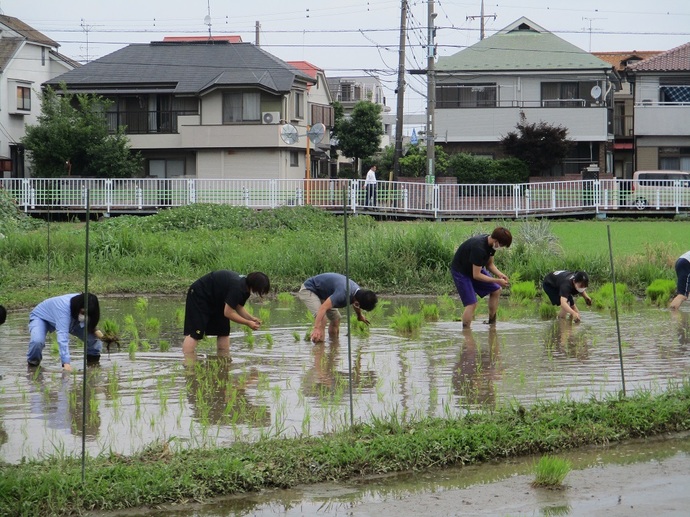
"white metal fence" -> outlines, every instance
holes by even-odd
[[[86,210],[88,188],[91,210],[112,213],[148,212],[196,203],[210,203],[234,205],[260,209],[287,206],[311,205],[329,209],[342,207],[344,197],[350,210],[438,218],[469,216],[498,216],[515,217],[533,214],[578,213],[595,213],[629,209],[679,212],[690,209],[690,187],[687,182],[661,181],[652,186],[636,187],[631,180],[592,180],[510,184],[440,184],[379,181],[376,190],[376,198],[368,203],[364,180],[326,179],[302,180],[272,180],[148,179],[96,179],[74,178],[50,179],[6,179],[0,179],[0,187],[6,190],[24,212]]]

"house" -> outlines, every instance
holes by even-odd
[[[209,179],[245,178],[270,179],[296,179],[305,177],[306,139],[307,124],[321,122],[331,124],[332,117],[321,111],[319,117],[310,117],[307,93],[313,78],[251,43],[235,42],[224,38],[197,40],[184,39],[130,45],[47,82],[53,87],[65,82],[69,92],[98,94],[113,102],[105,114],[112,130],[123,127],[134,150],[140,151],[145,160],[145,175],[160,178],[189,177]],[[281,129],[286,122],[294,125],[299,136],[295,143],[281,139]]]
[[[616,178],[631,179],[634,171],[634,137],[633,114],[634,104],[632,83],[628,79],[628,66],[660,54],[660,51],[634,51],[604,52],[592,52],[596,56],[612,65],[620,77],[620,88],[614,91],[613,98],[614,105],[613,118],[613,140],[611,148],[613,153],[613,172]]]
[[[345,117],[350,115],[356,103],[362,101],[369,101],[380,105],[382,109],[383,134],[381,138],[381,150],[392,143],[392,129],[396,119],[386,116],[392,109],[387,105],[381,81],[377,76],[365,76],[353,76],[331,77],[327,79],[333,100],[342,104]],[[338,153],[337,171],[344,165],[352,167],[352,160]]]
[[[522,17],[496,33],[451,56],[440,58],[436,66],[435,140],[450,153],[463,152],[493,158],[503,157],[500,142],[524,117],[527,123],[543,122],[567,128],[569,138],[576,144],[563,164],[550,171],[552,175],[579,173],[591,163],[598,164],[600,171],[611,171],[607,166],[606,146],[612,133],[609,112],[612,108],[611,96],[612,84],[616,77],[611,65],[551,33],[527,18]]]
[[[0,177],[15,178],[30,176],[29,164],[25,162],[24,150],[20,142],[24,136],[27,125],[36,124],[41,111],[39,92],[42,83],[77,67],[78,63],[57,52],[59,44],[18,19],[10,16],[0,15],[0,129]]]
[[[332,128],[334,123],[333,100],[324,70],[306,61],[288,61],[287,63],[312,79],[307,86],[308,124],[310,128],[319,121],[328,128]],[[311,145],[310,156],[310,177],[325,177],[330,175],[330,135],[324,134],[320,139],[316,135],[311,138],[315,140]]]
[[[665,169],[690,171],[690,42],[641,61],[628,65],[627,74],[633,85],[634,107],[635,170]]]

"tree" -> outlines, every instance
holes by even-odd
[[[356,103],[349,118],[336,116],[336,120],[333,131],[333,136],[338,140],[338,147],[346,157],[354,158],[357,162],[355,170],[359,171],[359,161],[371,157],[379,151],[383,127],[381,115],[382,107],[369,101],[361,101]]]
[[[38,124],[28,126],[22,143],[29,152],[34,175],[40,177],[56,177],[63,176],[69,173],[80,176],[113,178],[118,177],[131,177],[141,174],[143,159],[139,153],[132,153],[128,138],[124,132],[124,128],[119,128],[113,135],[109,131],[104,114],[111,102],[99,96],[82,94],[68,94],[63,85],[63,91],[59,93],[49,87],[43,92],[41,114],[38,119]]]
[[[502,147],[507,155],[520,159],[526,163],[532,176],[551,175],[551,171],[554,166],[561,163],[575,142],[567,138],[568,129],[561,126],[555,126],[543,121],[536,123],[528,123],[523,113],[520,121],[516,126],[517,132],[509,132],[501,141]]]

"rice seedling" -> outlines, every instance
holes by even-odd
[[[147,339],[142,339],[140,342],[140,346],[142,351],[147,352],[151,350],[151,346],[149,340]]]
[[[118,323],[112,319],[105,319],[102,323],[102,331],[103,333],[102,342],[106,344],[106,348],[109,352],[111,344],[115,344],[119,347],[120,346],[119,341],[120,328]]]
[[[666,305],[676,292],[676,282],[668,279],[656,279],[645,289],[646,299],[651,303],[659,306]]]
[[[175,313],[175,319],[176,325],[180,328],[182,328],[184,324],[185,314],[185,310],[182,308],[178,308]]]
[[[245,328],[245,340],[249,349],[253,349],[255,341],[255,337],[253,332],[250,328],[246,327]]]
[[[286,292],[281,292],[277,294],[277,301],[280,305],[287,306],[293,304],[295,300],[295,298],[292,293]]]
[[[267,347],[269,350],[273,348],[273,342],[274,344],[273,336],[269,333],[265,334],[265,336],[267,343]]]
[[[135,359],[136,354],[139,350],[138,341],[134,340],[131,340],[128,346],[128,352],[130,359]]]
[[[543,455],[534,468],[535,479],[531,485],[535,487],[556,488],[560,488],[565,478],[572,468],[572,465],[570,461],[549,455]]]
[[[261,307],[259,310],[259,314],[258,318],[262,321],[263,324],[268,324],[270,320],[271,312],[268,308]]]
[[[407,306],[399,306],[392,319],[392,328],[401,335],[408,336],[414,335],[423,326],[424,319],[421,313],[412,314]]]
[[[447,318],[453,318],[457,307],[456,306],[455,299],[451,296],[447,294],[443,294],[437,298],[437,306],[438,304],[440,314]]]
[[[295,342],[297,342],[301,341],[301,337],[299,333],[297,331],[293,331],[292,335]]]
[[[156,340],[159,337],[161,329],[161,324],[160,319],[155,317],[151,317],[146,320],[144,328],[146,333],[146,336],[150,339]]]
[[[556,317],[559,311],[559,308],[544,300],[539,307],[539,314],[541,319],[547,320]]]
[[[530,281],[524,281],[520,282],[515,282],[511,284],[510,288],[510,292],[511,298],[520,303],[529,303],[536,297],[537,291],[534,282]]]
[[[607,282],[600,287],[600,288],[590,295],[593,301],[593,306],[598,309],[605,309],[612,310],[614,307],[613,284],[611,282]],[[635,298],[633,294],[625,283],[616,283],[616,296],[619,306],[628,307],[633,305]]]
[[[425,321],[439,321],[439,307],[435,304],[426,304],[422,302],[420,307],[421,315]]]
[[[142,316],[145,315],[148,309],[149,303],[148,299],[144,297],[138,297],[135,302],[135,310],[138,314]]]
[[[166,352],[170,351],[171,345],[169,340],[160,340],[159,343],[159,350],[162,352]]]
[[[350,329],[353,336],[362,337],[368,337],[370,334],[370,327],[365,322],[359,321],[356,314],[352,314],[350,318]]]

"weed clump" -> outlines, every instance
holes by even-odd
[[[567,460],[548,455],[543,455],[535,466],[534,472],[535,474],[535,479],[531,485],[535,487],[556,488],[561,488],[563,481],[572,468],[572,464]]]

